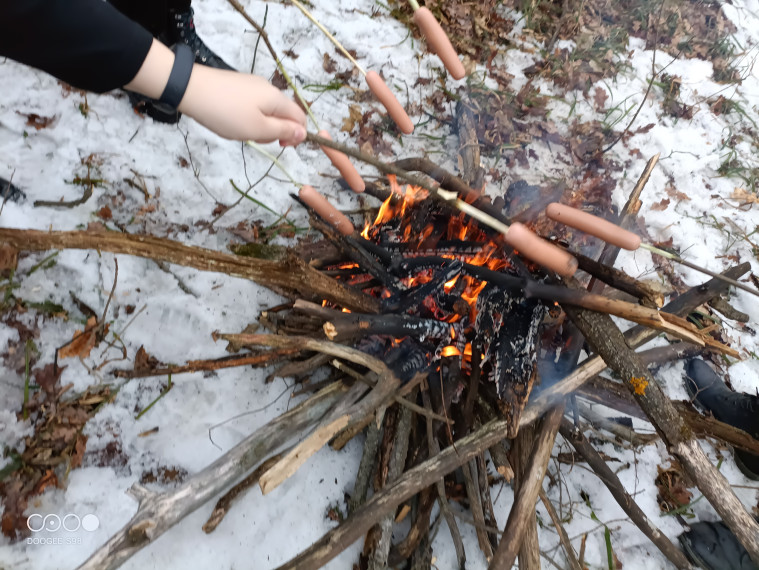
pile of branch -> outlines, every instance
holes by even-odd
[[[542,486],[556,435],[560,433],[599,477],[631,519],[676,568],[691,567],[680,550],[648,519],[585,436],[580,416],[620,441],[639,446],[654,439],[605,421],[584,407],[573,405],[574,422],[564,417],[569,396],[577,394],[648,420],[670,452],[755,560],[759,563],[759,526],[736,497],[726,480],[708,460],[696,439],[697,432],[755,452],[759,446],[749,435],[699,415],[669,400],[636,349],[656,336],[662,328],[685,340],[727,353],[732,349],[689,327],[683,319],[698,306],[718,298],[728,286],[716,278],[681,295],[660,310],[634,305],[622,315],[642,323],[623,334],[609,317],[622,305],[586,291],[571,279],[560,285],[529,285],[522,292],[557,300],[595,353],[558,382],[531,398],[519,420],[518,437],[508,441],[509,425],[487,396],[487,387],[476,365],[468,378],[461,405],[455,411],[439,379],[419,374],[404,385],[382,361],[350,347],[320,338],[282,334],[216,333],[214,338],[255,352],[230,359],[189,363],[185,367],[160,369],[140,373],[166,374],[252,364],[262,366],[299,356],[276,371],[275,375],[303,377],[328,364],[333,372],[322,383],[302,385],[301,393],[314,392],[307,400],[253,433],[212,464],[171,491],[155,493],[135,484],[129,492],[140,502],[137,514],[80,568],[116,568],[203,504],[225,492],[204,530],[211,533],[247,488],[258,483],[265,494],[283,482],[327,443],[338,449],[361,432],[367,434],[347,519],[279,569],[319,568],[363,536],[363,564],[369,569],[389,567],[408,559],[412,568],[431,567],[431,516],[436,503],[446,522],[462,569],[467,558],[451,501],[469,506],[480,548],[493,569],[509,569],[519,557],[520,568],[540,568],[535,509],[539,498],[550,512],[570,567],[583,567]],[[22,251],[77,248],[132,255],[250,279],[299,303],[328,301],[356,312],[325,336],[349,342],[356,330],[379,326],[371,316],[379,311],[379,300],[341,283],[287,249],[275,260],[248,258],[183,245],[166,239],[113,233],[58,232],[0,229],[0,242]],[[605,252],[601,263],[586,261],[584,267],[606,283],[619,284],[649,304],[655,298],[645,286],[612,269],[614,253]],[[504,528],[499,529],[491,499],[488,458],[502,478],[514,481],[515,497]],[[392,542],[396,522],[409,518],[408,532],[402,540]],[[434,172],[454,186],[468,188],[465,182],[435,167]],[[748,263],[727,270],[726,275],[735,279],[749,271]],[[381,324],[402,335],[405,324],[401,318]],[[622,383],[615,383],[598,377],[607,367]],[[279,322],[274,309],[261,317],[270,325]],[[625,210],[629,217],[639,200],[635,194]],[[322,321],[306,314],[303,321],[311,326]],[[677,357],[685,352],[679,346],[668,354]],[[581,391],[587,382],[593,382],[594,390]]]

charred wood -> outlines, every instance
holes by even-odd
[[[634,279],[622,271],[596,261],[588,257],[578,253],[572,253],[577,259],[579,264],[579,268],[588,273],[593,277],[614,288],[629,294],[639,299],[643,305],[652,308],[662,307],[664,300],[662,294],[656,291],[649,286],[642,282]]]

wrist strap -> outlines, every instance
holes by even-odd
[[[164,90],[160,98],[160,102],[167,104],[174,108],[178,107],[186,91],[194,65],[194,55],[190,47],[182,43],[178,43],[172,49],[175,54],[175,58],[169,78]]]

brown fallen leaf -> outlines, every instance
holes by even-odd
[[[322,66],[325,72],[330,73],[334,73],[336,70],[336,61],[330,57],[328,53],[323,53],[323,59]]]
[[[690,197],[686,194],[677,190],[675,187],[670,185],[665,188],[665,191],[669,197],[675,199],[679,201],[690,201]]]
[[[360,106],[356,104],[349,105],[349,116],[344,119],[340,130],[343,132],[352,132],[360,122],[362,118],[362,112]]]
[[[37,385],[41,387],[45,394],[52,399],[55,395],[62,371],[67,367],[65,366],[59,366],[57,367],[52,363],[45,365],[42,369],[33,370],[33,374]]]
[[[651,205],[651,210],[656,211],[662,211],[666,210],[670,203],[670,199],[666,198],[658,202]]]
[[[90,353],[96,344],[97,320],[95,317],[89,317],[86,327],[84,331],[76,330],[71,341],[57,352],[60,359],[66,358],[77,357],[86,358]]]
[[[692,499],[692,494],[688,487],[688,483],[683,475],[682,468],[679,463],[673,461],[669,468],[663,469],[660,465],[658,468],[658,475],[655,480],[658,491],[657,501],[659,501],[660,509],[664,512],[669,512],[680,509],[690,503]]]
[[[134,371],[147,371],[155,369],[159,365],[159,361],[148,353],[144,348],[144,346],[140,346],[135,356],[134,363]]]
[[[74,450],[70,457],[70,468],[73,469],[77,468],[81,465],[84,454],[86,449],[87,437],[81,433],[78,433],[74,446]]]
[[[96,216],[101,219],[104,220],[109,220],[113,218],[112,212],[109,206],[105,205],[101,209],[97,211]]]
[[[759,196],[755,194],[749,192],[743,188],[738,187],[734,189],[733,193],[731,194],[731,198],[741,201],[745,203],[755,204],[759,204]]]
[[[47,127],[51,126],[57,117],[56,116],[48,117],[42,116],[35,113],[24,113],[16,111],[17,114],[26,118],[26,126],[32,127],[37,130],[40,130]]]
[[[596,87],[593,97],[594,104],[596,111],[600,112],[604,110],[606,106],[606,101],[608,100],[608,96],[607,91],[600,87]]]
[[[273,75],[270,81],[273,86],[281,90],[284,90],[288,88],[287,80],[285,78],[279,70],[276,70]]]

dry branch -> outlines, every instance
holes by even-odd
[[[141,378],[166,375],[173,375],[203,371],[211,371],[240,366],[268,366],[287,358],[291,358],[300,352],[298,349],[280,349],[282,350],[265,351],[254,354],[238,355],[209,360],[201,360],[189,361],[186,365],[165,367],[145,370],[141,369],[129,370],[114,370],[113,375],[120,378]]]
[[[44,251],[54,249],[84,249],[131,255],[224,274],[253,281],[276,291],[295,291],[301,297],[321,301],[325,299],[350,309],[367,313],[379,313],[379,302],[374,298],[349,288],[314,269],[290,251],[280,259],[273,261],[233,255],[203,248],[188,246],[172,240],[145,235],[124,234],[113,232],[74,231],[49,232],[0,228],[0,243],[10,244],[21,251]]]
[[[577,556],[572,546],[568,535],[553,505],[542,487],[539,490],[539,496],[551,519],[558,534],[568,562],[571,570],[583,570],[577,558]]]
[[[515,474],[514,483],[514,493],[515,499],[512,505],[512,511],[521,493],[525,486],[525,479],[534,474],[528,472],[533,455],[533,447],[539,428],[539,421],[519,430],[516,438],[512,441],[511,456]],[[523,511],[526,520],[521,521],[521,537],[515,537],[519,540],[516,545],[518,565],[521,570],[540,570],[540,546],[537,525],[537,518],[527,516],[529,511]],[[504,533],[503,540],[512,540]],[[538,477],[542,481],[545,476],[541,473]],[[508,548],[509,544],[502,547]]]
[[[478,484],[478,472],[475,459],[473,459],[462,466],[466,492],[469,502],[470,511],[475,522],[475,529],[479,546],[487,561],[491,560],[493,556],[493,551],[487,531],[485,529],[486,525],[484,515],[484,511]]]
[[[681,550],[677,547],[654,525],[624,488],[618,478],[594,448],[585,438],[581,432],[565,419],[561,423],[560,430],[561,434],[575,449],[584,459],[609,490],[614,498],[636,526],[653,542],[666,558],[672,562],[677,568],[690,569],[691,565]]]
[[[594,260],[591,258],[573,251],[573,254],[578,261],[579,268],[588,273],[594,278],[618,290],[629,294],[641,300],[642,304],[648,307],[662,307],[664,300],[664,296],[645,283],[633,278],[622,271]],[[594,287],[592,292],[598,292]]]
[[[449,530],[456,554],[459,569],[464,570],[466,562],[466,555],[460,531],[450,507],[445,490],[445,486],[443,476],[434,483],[437,495],[438,503]],[[437,456],[440,452],[440,447],[437,439],[434,434],[432,419],[427,415],[426,422],[426,432],[429,456],[432,457]],[[432,410],[428,389],[422,392],[423,404],[428,411]]]
[[[255,485],[263,474],[280,460],[282,454],[276,454],[263,462],[249,475],[239,483],[233,487],[222,497],[218,501],[212,513],[207,521],[202,528],[205,533],[211,533],[216,529],[228,512],[234,502],[243,496],[246,491]]]
[[[398,415],[391,455],[386,479],[386,483],[391,484],[399,478],[403,472],[406,462],[409,446],[409,440],[412,424],[413,414],[408,408],[400,407]],[[389,554],[392,543],[393,514],[391,513],[380,519],[377,525],[379,529],[379,536],[371,557],[368,561],[368,570],[380,570],[386,568]]]
[[[521,486],[513,504],[500,542],[494,557],[489,566],[489,570],[508,570],[512,568],[522,544],[522,537],[527,525],[534,526],[535,522],[535,506],[558,430],[564,411],[564,404],[559,404],[551,409],[546,415],[541,425],[534,444],[530,460],[524,470]]]
[[[759,564],[759,526],[735,495],[726,479],[709,461],[690,430],[673,404],[633,350],[628,346],[622,334],[608,316],[587,311],[578,311],[571,307],[565,307],[566,312],[578,327],[590,344],[613,370],[621,377],[655,427],[670,451],[676,455],[692,480],[747,550],[752,559]]]
[[[275,449],[296,437],[306,428],[318,421],[344,395],[345,389],[340,383],[335,383],[292,410],[273,420],[243,440],[223,456],[173,490],[162,493],[153,493],[135,484],[129,492],[139,500],[138,511],[127,524],[114,535],[80,566],[78,570],[109,570],[117,568],[137,552],[155,540],[174,525],[219,493],[229,488],[232,483],[262,460]]]

